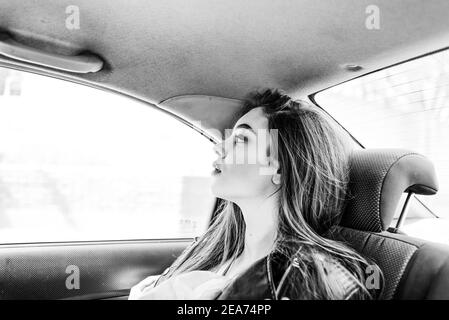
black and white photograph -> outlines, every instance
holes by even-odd
[[[0,300],[154,300],[146,304],[166,313],[165,319],[250,319],[269,319],[300,300],[449,300],[449,0],[15,0],[0,0]]]

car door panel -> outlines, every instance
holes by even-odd
[[[0,299],[105,299],[119,297],[126,298],[131,287],[148,276],[162,273],[164,269],[170,265],[186,246],[191,243],[192,239],[180,239],[178,240],[154,240],[64,243],[5,245],[0,246]]]

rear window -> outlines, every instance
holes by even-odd
[[[447,202],[449,195],[449,51],[443,51],[361,77],[320,92],[315,95],[316,102],[327,111],[359,141],[366,148],[388,147],[395,148],[407,148],[421,153],[428,157],[435,165],[441,188],[436,196],[419,196],[420,200],[431,212],[440,217],[447,217],[449,213]]]

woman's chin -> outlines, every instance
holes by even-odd
[[[212,195],[218,198],[226,200],[229,200],[229,196],[228,192],[225,191],[227,190],[224,190],[222,185],[217,184],[216,181],[213,181],[211,187],[211,191]]]
[[[213,183],[211,187],[211,192],[214,197],[219,198],[223,198],[222,192],[220,192],[219,188],[217,188]]]

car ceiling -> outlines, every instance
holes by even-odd
[[[251,90],[266,87],[281,88],[296,97],[304,96],[338,83],[410,58],[447,47],[449,43],[449,0],[412,0],[402,1],[380,0],[319,0],[270,1],[266,0],[113,0],[52,0],[0,0],[0,30],[7,32],[19,42],[50,52],[73,55],[86,50],[99,55],[105,62],[105,67],[97,73],[78,75],[14,62],[8,58],[0,56],[0,64],[50,75],[116,91],[168,110],[190,121],[201,121],[200,127],[223,129],[235,120],[232,116],[239,109],[237,102]],[[70,30],[65,27],[66,9],[70,4],[80,7],[80,30]],[[380,30],[368,30],[365,26],[367,5],[377,5],[380,10]],[[354,72],[343,68],[346,63],[359,65],[364,68]]]

